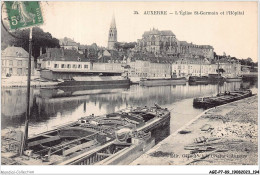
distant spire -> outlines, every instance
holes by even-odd
[[[115,16],[113,12],[113,14],[111,23],[110,28],[116,28]]]

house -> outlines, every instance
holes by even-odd
[[[221,59],[219,62],[219,66],[216,61],[210,60],[206,58],[201,58],[197,57],[195,58],[183,57],[185,58],[180,58],[174,61],[172,65],[172,73],[177,75],[175,76],[180,77],[181,77],[198,76],[207,76],[210,74],[217,74],[218,67],[218,65],[220,70],[224,70],[220,73],[226,77],[234,75],[238,75],[241,74],[241,66],[239,62],[234,61],[225,59]]]
[[[207,76],[211,71],[215,71],[212,69],[214,69],[210,64],[209,60],[205,58],[197,58],[199,57],[194,58],[190,58],[186,57],[187,58],[180,58],[175,60],[172,65],[172,73],[178,77],[184,77],[188,78],[190,76]]]
[[[81,54],[76,50],[72,50],[60,48],[51,48],[47,49],[46,53],[40,56],[39,59],[39,63],[41,66],[41,77],[44,78],[51,80],[56,80],[60,79],[69,80],[77,76],[87,76],[91,75],[91,76],[95,75],[104,74],[109,75],[120,74],[124,72],[124,69],[120,63],[106,63],[90,62],[86,55],[85,54]]]
[[[3,50],[1,55],[2,57],[2,76],[4,76],[8,74],[14,76],[23,76],[27,75],[28,71],[28,65],[29,53],[26,51],[21,47],[8,46],[5,50]],[[34,75],[34,59],[35,58],[31,57],[31,74]]]
[[[149,61],[143,60],[135,60],[135,61],[128,63],[129,67],[128,71],[128,75],[131,79],[131,77],[146,78],[169,78],[171,77],[170,68],[170,64],[160,63],[154,63]]]
[[[79,50],[79,48],[80,44],[76,42],[72,39],[65,37],[63,39],[59,39],[59,43],[62,48],[72,50]]]

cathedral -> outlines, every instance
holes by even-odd
[[[115,19],[115,17],[113,14],[112,20],[110,26],[108,40],[108,50],[114,50],[115,48],[114,49],[115,44],[117,41],[117,31]]]
[[[201,56],[209,59],[213,59],[214,57],[214,49],[212,46],[208,45],[197,45],[184,41],[180,41],[178,40],[173,32],[169,30],[162,30],[162,31],[153,28],[149,31],[144,32],[143,36],[142,34],[142,39],[138,39],[136,49],[136,51],[153,53],[156,55],[178,56],[185,57],[189,57],[191,58]]]

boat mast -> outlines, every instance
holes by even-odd
[[[201,63],[202,61],[200,57],[200,59],[200,78],[201,76]]]
[[[24,133],[21,145],[20,154],[21,155],[22,155],[24,150],[27,146],[28,132],[28,128],[30,113],[30,88],[31,72],[31,62],[32,46],[32,27],[30,27],[29,42],[29,54],[28,65],[28,69],[27,86],[27,90],[26,103],[27,107],[26,116],[25,124]]]
[[[219,93],[219,82],[220,76],[219,63],[219,54],[218,56],[218,86],[217,84],[218,90],[218,95]]]

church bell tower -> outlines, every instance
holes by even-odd
[[[112,19],[110,26],[108,40],[108,48],[109,50],[113,50],[115,49],[114,46],[117,41],[117,31],[115,19],[114,13]]]

